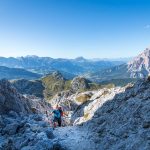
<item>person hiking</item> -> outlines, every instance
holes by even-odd
[[[56,127],[56,123],[58,123],[58,126],[61,127],[62,118],[60,118],[64,115],[63,114],[62,108],[57,105],[56,106],[53,111],[54,112],[52,112],[54,116],[53,120],[53,124],[54,128]]]

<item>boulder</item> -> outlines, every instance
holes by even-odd
[[[53,133],[52,128],[47,128],[45,131],[46,134],[49,139],[53,139],[54,138],[54,134]]]
[[[17,130],[19,126],[19,125],[20,124],[15,122],[11,124],[7,124],[5,128],[3,129],[2,133],[4,134],[13,135],[17,133]]]

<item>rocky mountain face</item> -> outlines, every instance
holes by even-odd
[[[47,99],[51,97],[57,93],[63,90],[65,90],[65,83],[68,82],[62,75],[61,73],[57,72],[53,72],[53,73],[48,75],[44,77],[39,79],[40,80],[27,80],[25,79],[11,80],[10,81],[15,88],[16,88],[19,93],[26,95],[26,94],[29,95],[35,96],[41,98],[45,98]]]
[[[84,113],[83,112],[81,108],[84,108],[90,101],[88,100],[92,99],[94,94],[96,94],[98,89],[101,90],[106,89],[108,90],[114,88],[114,86],[113,84],[103,85],[96,86],[91,84],[91,82],[87,82],[89,81],[83,78],[75,78],[72,82],[70,90],[68,90],[60,92],[53,97],[49,102],[53,105],[58,104],[62,106],[67,112],[68,114],[72,116],[72,119],[69,121],[73,123],[76,119],[77,117],[79,120],[79,117],[80,116]],[[77,115],[76,114],[75,112],[77,112],[77,114],[79,114],[79,116]],[[82,84],[81,86],[79,85]]]
[[[42,99],[36,97],[31,95],[25,95],[25,96],[19,93],[13,85],[13,84],[8,81],[8,80],[2,79],[4,80],[0,80],[0,110],[0,114],[6,114],[10,112],[11,111],[13,111],[17,113],[29,114],[32,113],[44,113],[48,106],[48,109],[52,109],[51,108],[50,104],[49,104]]]
[[[66,89],[66,91],[69,87],[69,81],[68,81],[63,77],[61,73],[57,72],[55,72],[42,78],[42,81],[45,88],[44,93],[44,95],[46,99],[50,99],[57,93]]]
[[[44,101],[38,99],[34,97],[25,97],[16,91],[16,90],[11,84],[11,83],[6,80],[0,80],[0,150],[38,150],[36,149],[45,150],[63,150],[64,148],[59,145],[59,142],[54,135],[53,132],[51,125],[51,116],[47,117],[46,113],[47,110],[52,110],[50,105]]]
[[[15,88],[16,88],[18,92],[24,95],[26,94],[28,95],[32,95],[40,98],[44,98],[48,100],[49,100],[55,96],[56,94],[61,95],[63,95],[60,93],[64,93],[70,91],[69,93],[73,93],[90,90],[101,88],[103,88],[103,86],[92,82],[82,77],[76,77],[72,80],[69,80],[65,79],[61,73],[57,71],[58,72],[54,72],[38,80],[25,80],[27,79],[10,80],[10,81]]]
[[[30,104],[29,104],[27,99],[22,96],[22,95],[17,92],[15,88],[13,88],[11,84],[6,80],[0,80],[0,104],[1,102],[0,109],[0,114],[5,114],[12,110],[13,111],[18,112],[16,113],[22,112],[26,114],[30,112],[31,108]]]
[[[36,79],[41,77],[41,75],[22,69],[16,68],[10,68],[2,66],[0,66],[0,79],[4,79],[2,78],[9,79],[23,79],[21,78],[28,79]]]
[[[71,94],[73,93],[89,90],[101,88],[101,85],[94,83],[93,83],[90,81],[82,77],[76,77],[72,80],[69,80],[65,79],[61,73],[57,71],[58,72],[55,72],[46,76],[41,79],[44,87],[45,88],[44,93],[44,97],[48,100],[52,99],[56,94],[61,95],[66,91],[66,93],[71,93]]]
[[[116,66],[108,69],[104,69],[104,70],[93,73],[89,73],[84,75],[84,77],[94,82],[98,82],[109,81],[113,79],[118,79],[116,80],[123,79],[128,79],[130,78],[130,74],[127,69],[127,64],[123,64],[123,65]]]
[[[95,142],[97,143],[98,147],[98,149],[113,149],[111,150],[120,149],[134,149],[138,150],[145,149],[147,150],[150,149],[149,139],[150,135],[150,119],[149,115],[150,111],[150,81],[148,80],[143,80],[145,81],[140,81],[138,82],[134,85],[128,85],[127,87],[119,89],[111,89],[113,90],[109,93],[103,94],[98,98],[98,97],[92,102],[94,104],[95,100],[99,103],[96,103],[99,105],[98,109],[93,110],[95,111],[93,117],[87,122],[82,126],[88,130],[92,132],[99,137]],[[90,106],[92,109],[92,105],[92,104],[89,104],[88,107],[85,107],[84,112],[90,114]],[[98,107],[95,105],[93,105],[95,107]]]
[[[80,77],[77,77],[73,79],[71,83],[71,90],[75,91],[75,92],[79,90],[85,90],[90,89],[90,84],[91,82],[84,78]]]
[[[130,72],[130,76],[133,78],[144,78],[148,76],[150,72],[150,48],[146,48],[146,50],[144,50],[144,52],[139,55],[133,59],[133,60],[128,63],[128,71]]]

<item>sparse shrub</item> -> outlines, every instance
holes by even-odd
[[[77,96],[76,99],[77,102],[84,103],[85,102],[91,98],[91,95],[85,94],[81,94]]]
[[[89,113],[85,113],[84,116],[84,117],[87,121],[89,117]]]

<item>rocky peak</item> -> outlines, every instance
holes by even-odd
[[[83,57],[81,56],[74,59],[77,61],[85,61],[87,60]]]
[[[148,76],[150,72],[150,48],[146,48],[142,53],[133,59],[133,60],[128,63],[128,71],[131,72],[131,77],[135,77],[138,78],[136,77],[141,78],[143,78]]]
[[[64,80],[64,79],[63,75],[58,71],[56,71],[52,73],[52,77],[53,77],[58,80]]]
[[[90,81],[85,78],[81,77],[76,77],[72,80],[71,85],[71,87],[73,91],[83,90],[91,88],[89,87],[89,83]]]
[[[29,55],[25,56],[25,58],[40,58],[38,56],[34,55]]]

